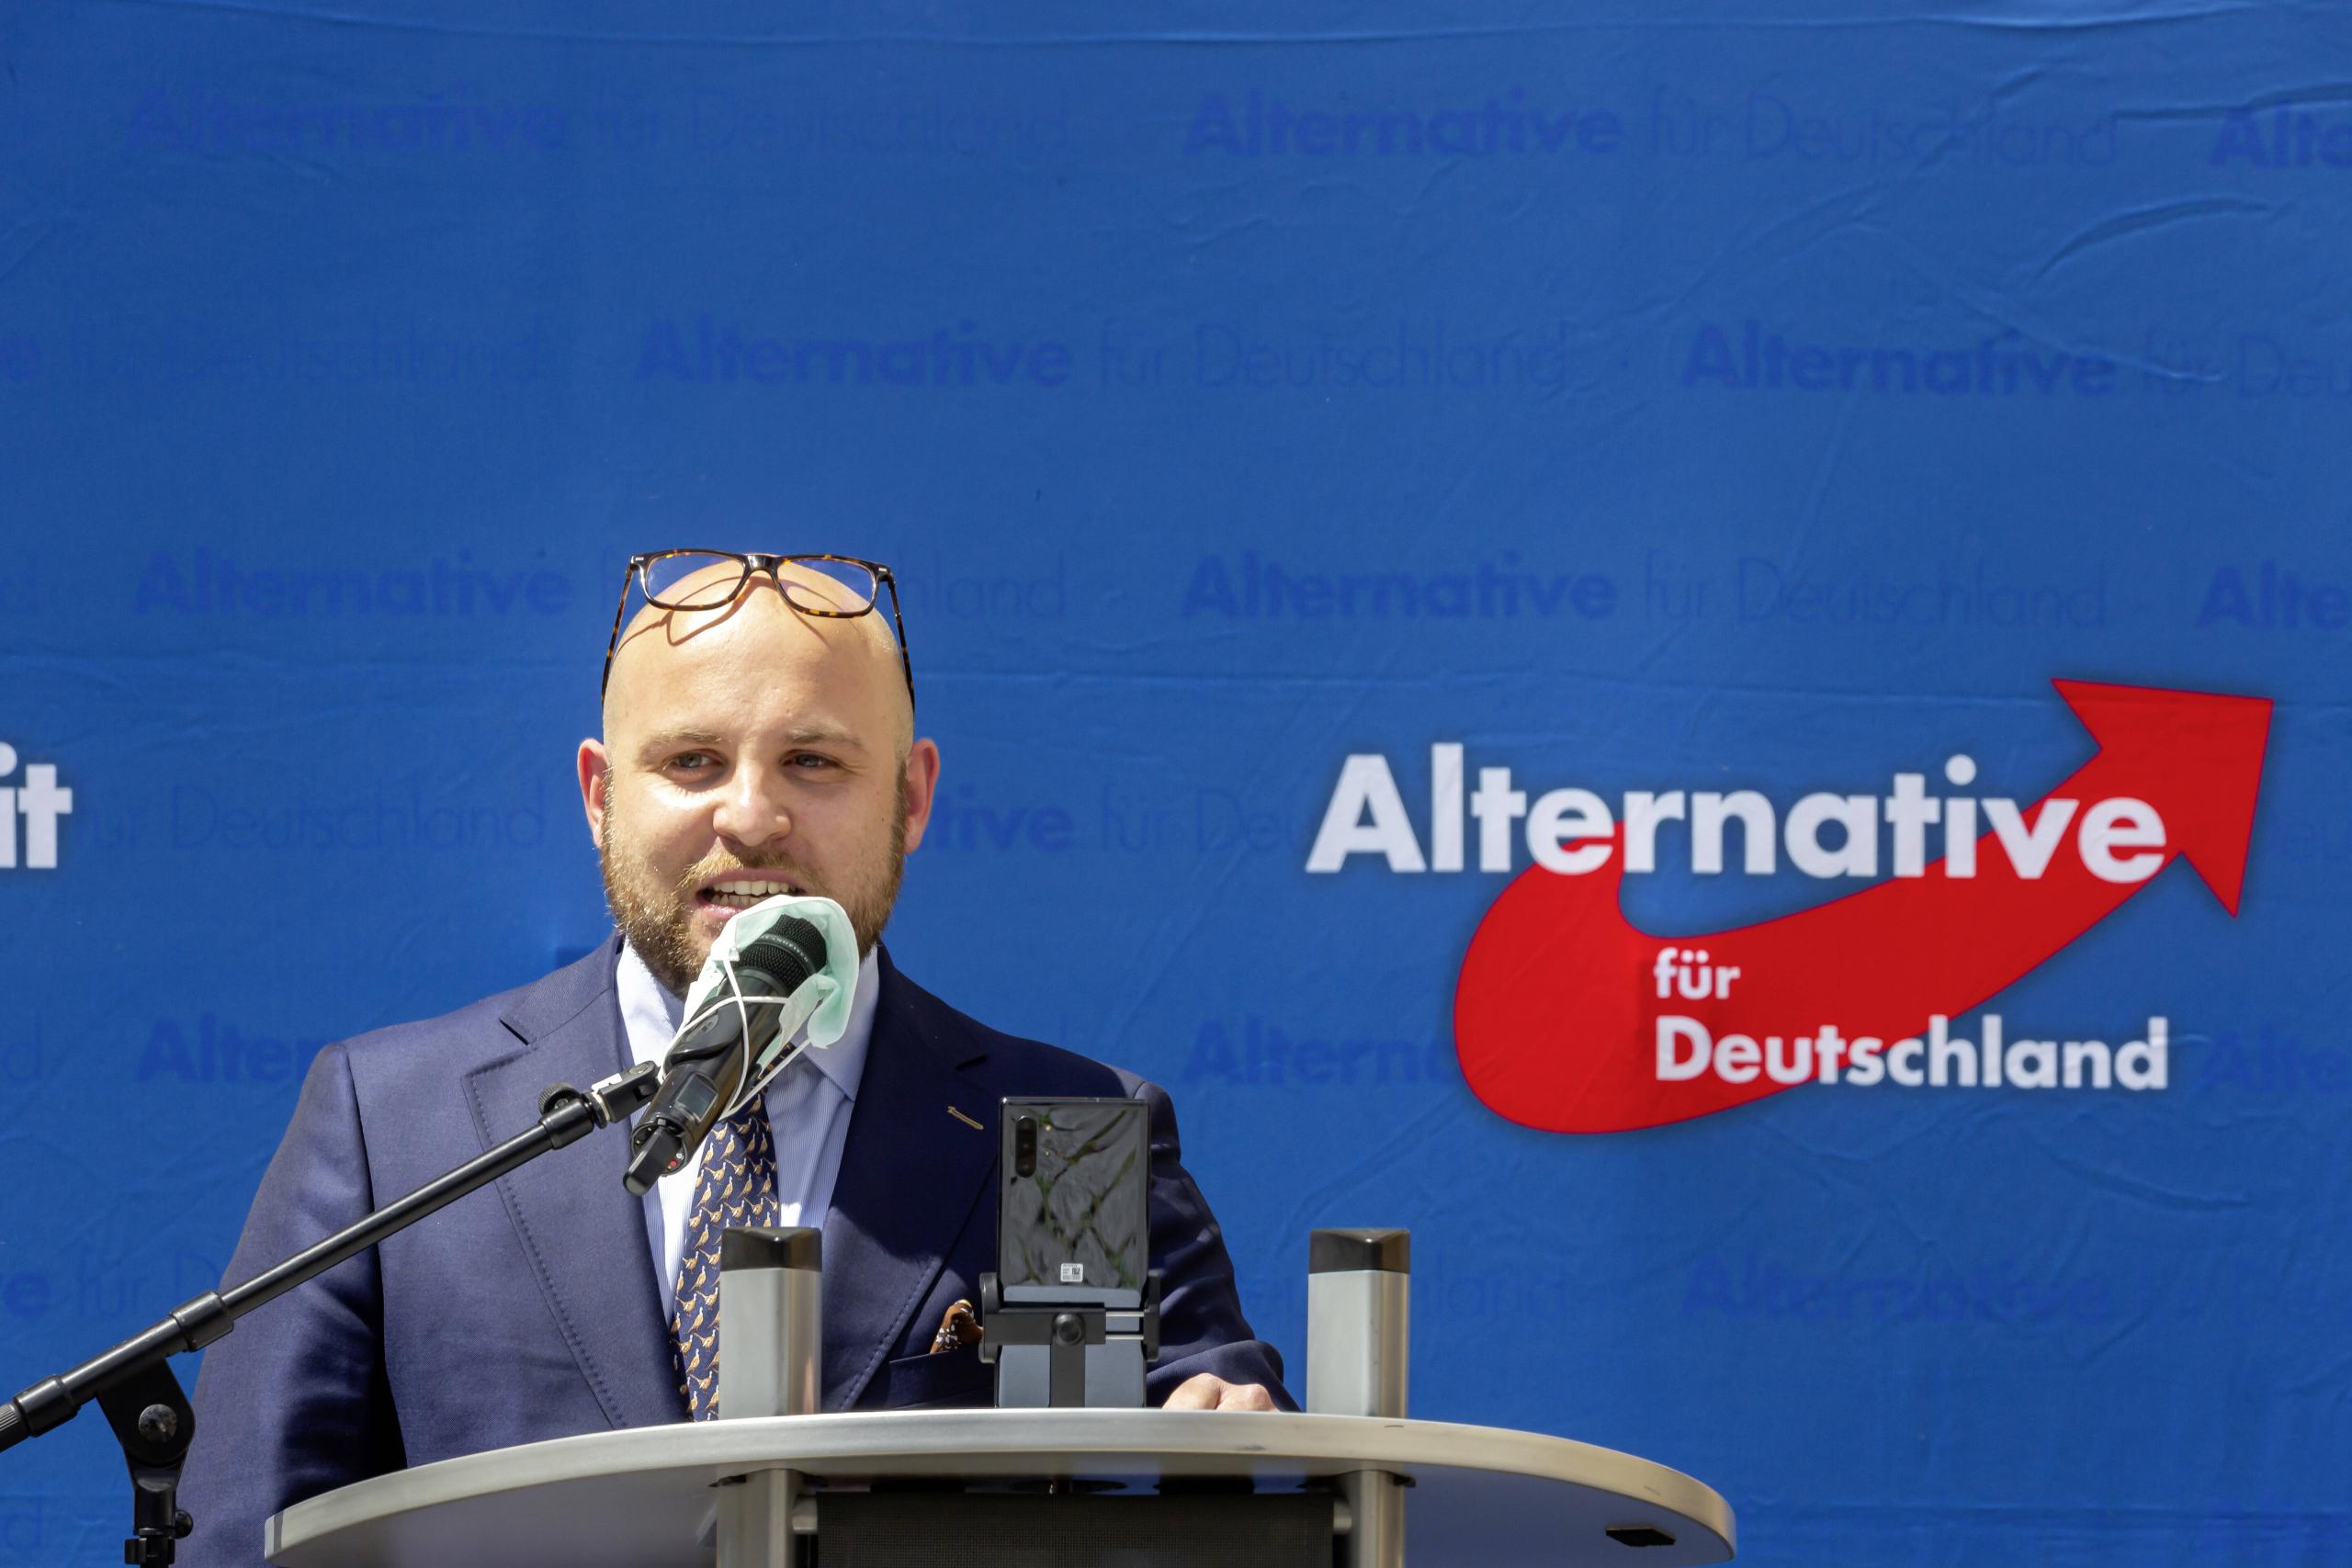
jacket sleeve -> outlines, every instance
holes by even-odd
[[[196,1529],[177,1551],[183,1568],[263,1568],[266,1518],[300,1500],[403,1465],[403,1457],[383,1366],[379,1265],[369,1250],[255,1311],[205,1352],[193,1400],[198,1422],[181,1494]],[[369,1213],[375,1201],[348,1055],[340,1044],[322,1049],[311,1065],[288,1129],[261,1183],[226,1276],[238,1284]]]
[[[1159,1085],[1141,1080],[1134,1090],[1149,1104],[1152,1160],[1149,1195],[1151,1265],[1163,1270],[1160,1355],[1147,1375],[1147,1398],[1157,1406],[1188,1378],[1207,1371],[1230,1382],[1264,1384],[1279,1408],[1295,1411],[1297,1405],[1282,1383],[1282,1358],[1272,1346],[1257,1338],[1241,1311],[1232,1264],[1218,1225],[1200,1189],[1183,1166],[1172,1100]]]

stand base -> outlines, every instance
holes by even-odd
[[[998,1408],[1085,1407],[1102,1409],[1140,1409],[1145,1404],[1145,1368],[1158,1355],[1162,1272],[1150,1270],[1139,1307],[1108,1307],[1096,1303],[1003,1303],[997,1274],[981,1275],[982,1321],[981,1361],[995,1367]]]
[[[996,1402],[999,1408],[1078,1407],[1142,1409],[1146,1402],[1146,1368],[1140,1345],[1132,1341],[1077,1345],[1076,1367],[1069,1366],[1070,1356],[1059,1347],[1045,1345],[1012,1345],[1001,1348],[997,1360]]]

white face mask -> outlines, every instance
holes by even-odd
[[[735,915],[722,929],[699,976],[685,996],[682,1020],[691,1022],[709,1008],[759,1006],[782,1010],[775,1040],[746,1075],[743,1089],[720,1114],[728,1114],[753,1099],[805,1046],[828,1047],[844,1033],[852,1012],[860,963],[857,940],[848,913],[832,899],[812,896],[776,895]],[[741,953],[788,916],[815,924],[823,934],[827,956],[824,967],[785,998],[741,998],[734,996],[729,974]]]

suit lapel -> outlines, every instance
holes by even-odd
[[[991,1126],[996,1097],[961,1071],[986,1055],[980,1042],[952,1024],[944,1010],[898,974],[884,953],[873,1032],[823,1233],[823,1404],[830,1410],[851,1406],[899,1340],[984,1189],[994,1167],[995,1136],[955,1121],[950,1105]]]
[[[628,1157],[628,1129],[616,1125],[513,1171],[496,1183],[553,1317],[607,1418],[616,1428],[656,1425],[684,1418],[650,1258],[642,1201],[627,1193],[621,1179]],[[584,1088],[628,1065],[613,980],[617,940],[520,993],[501,1020],[521,1043],[519,1048],[472,1071],[466,1079],[468,1096],[484,1149],[530,1128],[538,1119],[539,1096],[556,1082]]]

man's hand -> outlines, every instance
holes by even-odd
[[[1272,1411],[1277,1408],[1264,1385],[1230,1383],[1212,1373],[1200,1373],[1189,1379],[1172,1392],[1162,1406],[1168,1410]]]

